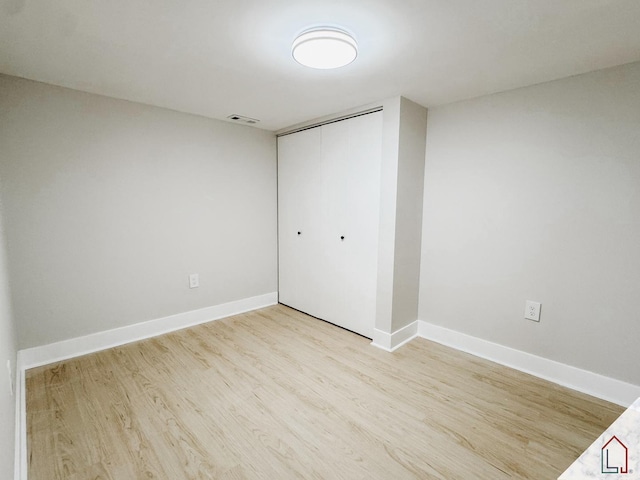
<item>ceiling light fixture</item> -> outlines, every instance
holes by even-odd
[[[343,30],[332,27],[321,27],[307,30],[298,36],[294,41],[292,45],[292,54],[294,59],[299,63],[305,66],[318,69],[332,69],[341,67],[349,64],[354,61],[358,53],[358,48],[355,39],[349,34]]]

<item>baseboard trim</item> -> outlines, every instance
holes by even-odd
[[[28,369],[96,352],[102,350],[153,337],[185,328],[277,304],[278,300],[277,292],[253,297],[169,316],[50,344],[18,351],[16,365],[16,421],[14,475],[14,480],[27,480],[26,397],[26,386],[25,373]]]
[[[392,352],[414,339],[418,333],[418,321],[414,321],[408,325],[392,333],[388,333],[374,328],[373,340],[371,345],[389,352]]]
[[[25,377],[25,371],[20,362],[20,357],[18,354],[18,359],[16,363],[16,396],[16,459],[14,476],[16,480],[27,480],[27,402],[26,398],[27,393],[27,389]]]
[[[640,395],[640,386],[628,383],[575,367],[524,352],[452,330],[423,321],[418,321],[418,336],[441,344],[518,370],[552,382],[622,406],[628,408]]]
[[[26,391],[25,370],[22,366],[20,352],[17,353],[16,367],[16,422],[15,443],[14,480],[27,480],[27,465],[26,412]]]
[[[23,369],[28,369],[68,359],[133,342],[153,337],[200,324],[276,304],[279,300],[276,292],[213,306],[173,315],[88,335],[41,346],[20,350],[19,355]]]

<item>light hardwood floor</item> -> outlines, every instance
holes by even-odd
[[[410,479],[555,479],[622,412],[622,408],[420,338],[391,354],[369,346],[369,340],[283,306],[275,306],[33,370],[27,371],[28,464],[30,480],[161,479]]]

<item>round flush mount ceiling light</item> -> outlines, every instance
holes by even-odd
[[[354,61],[358,54],[357,44],[354,38],[346,32],[340,29],[332,27],[321,27],[307,30],[298,36],[294,41],[292,47],[292,54],[294,59],[299,63],[305,66],[318,69],[332,69],[341,67],[349,64]]]

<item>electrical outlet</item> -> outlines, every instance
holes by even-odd
[[[15,391],[14,384],[13,372],[11,366],[11,361],[9,360],[8,359],[6,364],[9,377],[9,385],[11,396],[13,396]]]
[[[524,316],[526,320],[527,319],[538,322],[540,321],[540,317],[541,303],[536,302],[532,301],[526,301],[525,308],[525,312]]]
[[[189,288],[198,288],[199,286],[199,275],[197,274],[190,274],[189,277]]]

